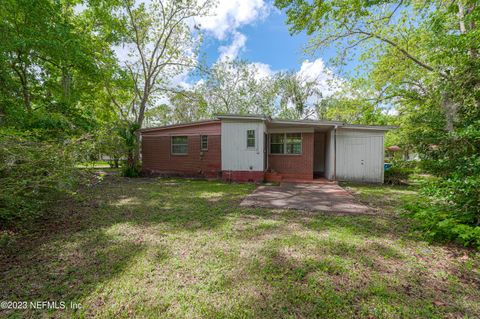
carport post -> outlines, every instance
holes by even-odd
[[[336,137],[337,129],[337,125],[335,125],[334,128],[334,173],[333,180],[337,181],[336,180],[336,148],[337,150],[336,143]]]

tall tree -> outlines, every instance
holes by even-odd
[[[22,129],[33,128],[41,128],[49,131],[53,134],[61,135],[65,132],[87,130],[92,127],[92,109],[98,106],[94,97],[101,89],[98,64],[112,56],[108,41],[96,32],[96,15],[74,10],[77,1],[63,1],[41,0],[33,2],[27,1],[7,0],[0,3],[0,65],[1,97],[0,101],[5,117],[5,123]]]
[[[132,122],[137,127],[143,127],[146,111],[149,106],[153,106],[154,102],[173,78],[191,68],[196,66],[196,54],[202,39],[200,34],[195,31],[194,18],[207,14],[211,6],[211,1],[198,2],[194,0],[185,0],[173,1],[155,0],[148,4],[138,3],[133,0],[122,1],[121,16],[125,23],[125,36],[121,45],[128,53],[126,57],[122,57],[120,65],[124,70],[115,76],[116,80],[123,79],[122,81],[106,81],[106,88],[114,104],[125,119]],[[129,165],[134,166],[138,165],[139,153],[137,148],[129,156]],[[124,84],[117,88],[112,84]]]
[[[418,88],[425,85],[425,81],[419,82],[419,76],[428,78],[428,82],[434,81],[443,86],[453,81],[453,59],[443,52],[428,51],[441,46],[449,46],[447,51],[457,58],[478,57],[478,22],[478,4],[475,0],[439,1],[426,1],[422,3],[411,1],[359,1],[353,0],[331,1],[275,0],[276,7],[286,10],[291,32],[296,33],[305,30],[312,38],[307,50],[311,53],[334,44],[340,47],[339,57],[344,57],[361,46],[360,53],[365,61],[373,57],[373,61],[382,56],[395,57],[396,64],[390,64],[391,69],[385,75],[383,83],[378,83],[379,86],[389,85],[390,80],[402,81],[403,86],[410,88]],[[453,130],[458,104],[448,90],[442,90],[441,101],[447,130]],[[461,51],[452,52],[453,44],[458,40],[462,41]],[[383,88],[386,94],[389,94],[388,89]],[[399,75],[391,71],[400,71]]]
[[[156,0],[147,5],[143,3],[138,4],[132,0],[123,1],[123,18],[125,22],[126,34],[123,41],[120,45],[126,48],[127,56],[121,57],[120,66],[123,67],[133,86],[129,105],[123,105],[117,102],[114,94],[111,95],[113,101],[118,107],[120,111],[126,118],[133,119],[138,125],[142,126],[146,109],[155,97],[164,92],[171,78],[196,66],[196,53],[201,42],[201,34],[195,34],[195,27],[190,26],[194,18],[205,15],[209,9],[210,3],[206,1],[199,3],[191,0],[177,1],[166,1]],[[107,89],[111,88],[107,84]]]
[[[269,74],[261,71],[259,66],[245,61],[233,60],[222,60],[214,64],[208,71],[203,81],[197,85],[197,90],[204,96],[209,114],[226,113],[234,113],[245,114],[250,113],[273,114],[276,95],[276,90],[274,78]]]
[[[276,83],[278,90],[280,100],[279,111],[279,116],[283,118],[302,119],[317,117],[317,111],[323,96],[321,91],[317,84],[317,79],[308,79],[300,74],[291,71],[287,72],[279,73],[276,78]]]
[[[340,58],[360,56],[364,66],[364,74],[377,93],[376,100],[395,105],[398,115],[397,120],[401,127],[397,141],[407,144],[407,148],[415,147],[422,160],[422,166],[438,177],[424,191],[437,198],[438,205],[443,204],[439,209],[421,210],[417,215],[424,224],[428,234],[461,241],[465,244],[480,245],[480,123],[480,58],[479,54],[480,24],[480,6],[477,0],[385,1],[350,0],[332,1],[276,0],[276,5],[287,12],[289,24],[293,33],[305,30],[312,37],[308,50],[314,52],[334,44],[338,45]]]

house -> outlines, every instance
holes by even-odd
[[[329,180],[352,181],[382,183],[384,176],[384,133],[394,127],[380,126],[352,125],[340,122],[311,120],[289,120],[275,119],[262,115],[219,115],[216,119],[145,129],[141,130],[141,147],[143,171],[147,174],[216,177],[234,181],[249,181],[312,180],[316,178],[325,178]]]

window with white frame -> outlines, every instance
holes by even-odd
[[[286,154],[301,154],[302,144],[302,138],[301,133],[286,133]]]
[[[302,148],[302,137],[301,133],[274,133],[270,135],[270,154],[301,154]]]
[[[247,130],[247,148],[255,148],[256,142],[255,134],[255,130]]]
[[[273,154],[284,154],[285,135],[286,134],[283,133],[279,134],[271,134],[270,137],[270,153]]]
[[[177,155],[184,155],[188,153],[188,140],[187,136],[172,136],[171,139],[171,153]]]
[[[208,150],[208,136],[206,135],[201,135],[201,149],[202,151],[207,150]]]

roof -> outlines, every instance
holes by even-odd
[[[217,122],[221,120],[239,120],[262,121],[266,122],[268,124],[278,125],[313,126],[329,126],[339,128],[344,128],[368,130],[386,131],[398,128],[398,126],[384,126],[370,125],[350,124],[338,121],[317,120],[307,119],[299,120],[279,119],[275,119],[263,114],[219,114],[213,119],[177,124],[169,125],[158,127],[141,129],[140,132],[147,132],[168,129],[179,127],[183,127],[208,124]]]
[[[147,132],[163,130],[174,128],[186,127],[191,126],[199,125],[203,125],[220,122],[219,121],[219,119],[210,119],[206,120],[196,121],[191,122],[175,124],[162,126],[149,128],[140,129],[139,131],[142,132]]]
[[[246,119],[257,120],[266,121],[271,120],[271,117],[267,116],[263,114],[218,114],[217,113],[216,118],[221,119],[229,119],[238,120],[236,119],[242,120]]]
[[[271,119],[268,123],[276,124],[295,125],[318,126],[328,126],[344,128],[375,130],[386,131],[399,128],[395,126],[386,126],[368,125],[350,124],[338,121],[316,120],[307,119],[301,120],[291,120],[275,119]]]
[[[335,121],[317,120],[306,119],[304,120],[296,120],[276,119],[272,119],[269,123],[276,124],[289,124],[310,125],[333,125],[331,126],[340,125],[344,125],[342,124],[344,123]]]

